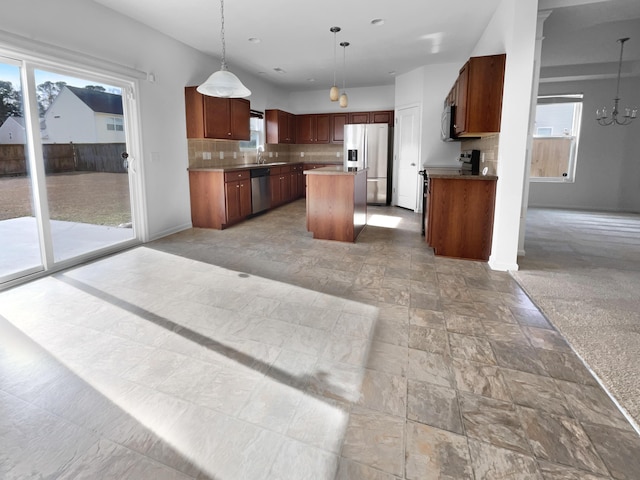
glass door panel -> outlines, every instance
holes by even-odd
[[[123,158],[127,151],[122,93],[119,87],[81,78],[35,69],[36,94],[39,110],[42,116],[41,135],[54,263],[134,239],[129,183],[128,167]]]
[[[34,205],[26,136],[21,75],[21,70],[17,62],[0,57],[0,284],[43,269],[38,226]]]

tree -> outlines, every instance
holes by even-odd
[[[95,91],[105,92],[106,90],[103,86],[97,85],[88,85],[84,87],[86,90],[90,90]]]
[[[8,117],[15,116],[20,117],[23,115],[22,110],[22,99],[21,92],[14,89],[11,82],[0,80],[0,126]]]
[[[62,89],[66,86],[66,82],[62,81],[55,82],[47,81],[36,87],[38,103],[41,117],[46,112]]]

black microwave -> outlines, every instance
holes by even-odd
[[[441,124],[441,139],[448,142],[458,140],[455,133],[454,119],[455,119],[455,105],[445,105],[444,109],[442,113]]]

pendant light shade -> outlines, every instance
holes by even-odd
[[[336,35],[342,28],[335,26],[330,28],[330,30],[334,35],[334,74],[333,85],[330,90],[329,96],[331,101],[338,101],[339,97],[339,89],[336,85],[336,61],[337,63],[336,54]]]
[[[348,105],[348,98],[346,92],[345,86],[346,80],[346,48],[351,44],[348,42],[341,42],[340,44],[343,48],[343,84],[342,93],[339,98],[339,106],[342,108],[346,108]]]
[[[610,115],[605,106],[604,108],[596,110],[596,119],[600,126],[621,125],[628,125],[637,118],[638,108],[624,108],[624,112],[619,111],[619,105],[620,99],[619,95],[622,66],[624,43],[630,39],[628,38],[621,38],[617,41],[620,43],[620,53],[618,67],[617,82],[616,95],[614,99],[614,103]]]
[[[197,87],[197,91],[204,95],[226,98],[241,98],[251,95],[251,91],[242,84],[238,77],[227,69],[226,60],[226,53],[224,21],[224,0],[220,0],[221,12],[221,28],[222,56],[221,69],[210,76],[204,83]]]

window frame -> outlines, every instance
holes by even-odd
[[[575,183],[575,179],[577,167],[578,151],[581,130],[583,107],[583,99],[584,95],[581,93],[571,93],[569,94],[543,95],[538,95],[536,107],[539,105],[562,104],[569,103],[574,104],[572,124],[572,132],[576,133],[572,135],[575,139],[571,146],[567,168],[566,176],[552,177],[540,177],[532,175],[529,170],[529,181],[539,183]],[[534,134],[532,139],[541,138],[563,138],[565,135],[540,135]],[[546,125],[539,128],[549,128]]]

